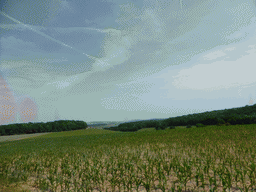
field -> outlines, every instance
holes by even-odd
[[[0,192],[52,191],[151,191],[256,191],[256,124],[251,125],[211,126],[198,128],[194,127],[190,128],[179,127],[174,129],[158,130],[152,128],[142,129],[136,132],[125,133],[99,129],[89,129],[46,134],[19,140],[0,142]]]
[[[33,134],[26,134],[16,135],[0,136],[0,142],[12,141],[17,140],[25,139],[27,138],[34,137],[47,134],[49,133],[35,133]]]

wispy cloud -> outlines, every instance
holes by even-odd
[[[183,0],[171,1],[167,0],[153,1],[118,1],[108,0],[103,2],[89,1],[86,5],[82,3],[78,4],[73,1],[61,1],[54,17],[48,19],[48,25],[30,23],[27,15],[20,17],[8,11],[3,17],[18,24],[0,23],[1,29],[8,31],[0,39],[3,49],[1,63],[1,69],[4,77],[15,91],[16,99],[22,95],[28,95],[37,102],[39,119],[46,120],[54,117],[54,111],[58,110],[61,117],[97,120],[114,120],[128,118],[163,118],[185,114],[187,110],[196,111],[228,107],[227,100],[232,106],[248,104],[248,96],[252,89],[256,88],[253,72],[255,57],[255,7],[252,6],[254,2],[244,1],[193,1]],[[230,102],[230,97],[237,98]]]

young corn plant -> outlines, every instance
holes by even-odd
[[[155,131],[153,127],[135,132],[126,133],[95,129],[61,132],[54,133],[24,140],[0,143],[0,192],[6,187],[14,188],[13,183],[19,185],[19,181],[26,183],[28,188],[33,187],[43,191],[133,191],[151,191],[155,190],[168,191],[223,191],[228,190],[253,191],[256,187],[256,179],[255,140],[256,130],[254,125],[230,125],[229,127],[225,126],[207,126],[207,129],[169,129],[162,131]]]

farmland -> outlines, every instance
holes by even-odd
[[[247,125],[213,126],[187,128],[178,126],[174,129],[156,130],[152,128],[146,128],[133,132],[123,132],[98,129],[85,129],[70,131],[56,132],[20,140],[0,142],[0,187],[0,191],[6,192],[17,191],[129,191],[235,191],[256,191],[256,157],[256,124]]]

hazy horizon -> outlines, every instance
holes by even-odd
[[[76,0],[41,1],[37,0],[29,0],[22,2],[15,0],[7,0],[0,3],[0,51],[0,89],[2,95],[0,101],[0,124],[31,122],[47,122],[57,120],[81,120],[86,122],[101,121],[127,121],[137,119],[167,118],[208,111],[219,110],[256,104],[256,78],[255,74],[256,48],[256,11],[255,0],[228,0],[224,1],[208,0],[191,1],[187,0],[143,0],[138,2],[133,0],[97,0],[84,2]]]

